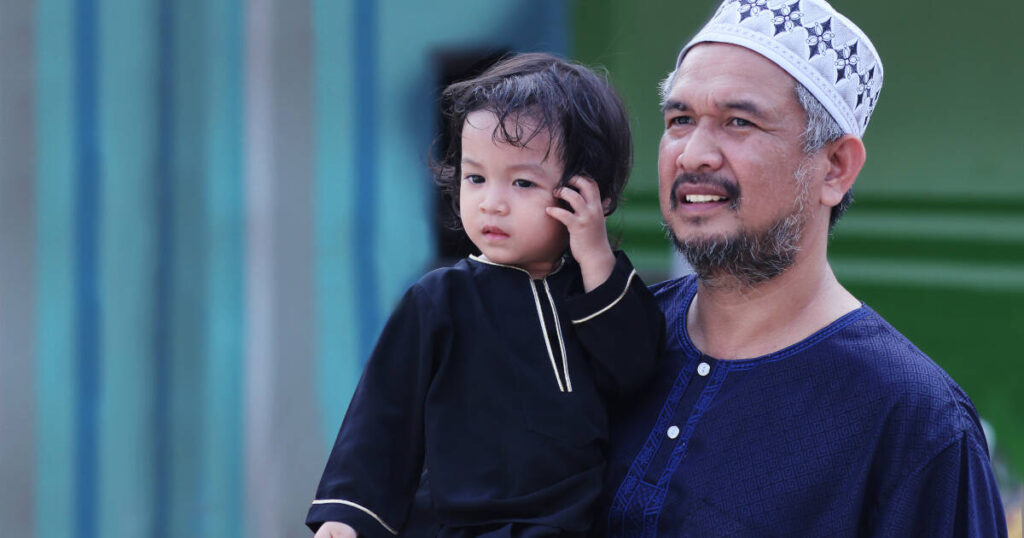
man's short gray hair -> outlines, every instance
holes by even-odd
[[[827,144],[840,139],[844,134],[842,129],[837,122],[817,99],[801,83],[795,82],[795,93],[798,101],[807,115],[807,125],[801,137],[804,152],[808,155],[812,155],[821,149]]]
[[[807,125],[801,136],[802,151],[808,156],[813,155],[830,143],[839,140],[844,134],[843,130],[835,119],[806,87],[799,82],[795,81],[795,96],[807,116]],[[833,207],[830,214],[829,230],[831,230],[853,202],[852,188],[845,193],[839,204]],[[659,85],[660,100],[663,109],[673,85],[678,69],[672,71]]]
[[[807,125],[801,136],[802,148],[805,154],[809,156],[816,153],[828,144],[838,140],[845,134],[839,124],[817,99],[800,82],[795,82],[795,92],[797,99],[807,116]],[[851,187],[844,195],[840,202],[832,208],[830,214],[829,227],[830,231],[853,202],[853,192]]]

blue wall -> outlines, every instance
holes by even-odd
[[[4,339],[0,364],[2,402],[20,402],[21,410],[0,409],[0,426],[16,425],[26,444],[0,439],[0,477],[23,486],[21,508],[0,509],[0,536],[307,536],[302,520],[362,365],[396,299],[434,261],[433,187],[425,165],[437,118],[435,52],[469,49],[567,51],[567,9],[565,1],[437,2],[427,8],[409,2],[360,0],[43,0],[1,3],[5,28],[4,76],[0,110],[22,111],[0,126],[6,148],[27,147],[0,165],[0,191],[23,210],[6,212],[12,225],[0,253],[5,282],[28,288],[19,295],[3,284],[5,336],[12,308],[28,314],[21,339]]]
[[[36,112],[38,168],[35,214],[39,231],[36,335],[37,401],[36,533],[42,536],[181,536],[230,534],[241,517],[241,430],[242,283],[241,114],[241,13],[236,1],[188,2],[157,0],[130,2],[42,0],[36,4],[37,88]]]

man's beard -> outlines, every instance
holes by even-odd
[[[680,239],[670,227],[666,225],[667,236],[676,248],[686,259],[704,285],[728,285],[732,283],[751,286],[765,282],[780,275],[793,265],[800,250],[800,244],[807,219],[804,210],[807,197],[807,187],[805,163],[801,163],[795,174],[799,192],[789,212],[779,217],[766,228],[761,230],[743,228],[734,234]],[[683,174],[677,179],[672,190],[672,209],[676,207],[675,197],[676,187],[682,182],[724,184],[727,180]],[[740,201],[739,196],[730,199],[732,210],[737,209]],[[738,196],[738,185],[734,191]]]

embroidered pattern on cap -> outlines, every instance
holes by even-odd
[[[744,46],[767,57],[791,74],[813,94],[839,123],[845,132],[861,136],[869,121],[881,91],[883,71],[880,58],[865,34],[824,0],[724,0],[712,18],[680,53],[677,68],[688,49],[699,43],[719,41]]]

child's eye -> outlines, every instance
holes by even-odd
[[[481,184],[485,181],[484,177],[476,174],[471,174],[464,177],[464,181],[475,184]]]
[[[523,179],[517,179],[513,181],[513,185],[517,187],[523,188],[527,188],[531,187],[535,185],[535,183],[529,180]]]

